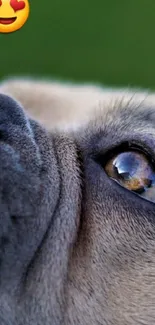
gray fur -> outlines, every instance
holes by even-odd
[[[5,95],[0,94],[0,260],[0,325],[7,325],[89,325],[153,325],[155,321],[155,211],[154,204],[123,188],[109,178],[100,164],[96,161],[95,156],[125,141],[141,142],[154,153],[155,149],[155,107],[152,100],[143,101],[141,95],[137,101],[133,95],[114,97],[113,105],[103,100],[81,127],[66,131],[58,130],[52,130],[48,131],[38,122],[29,118],[26,113],[16,101]]]

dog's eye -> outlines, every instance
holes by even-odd
[[[126,151],[116,155],[107,162],[105,166],[105,170],[109,177],[110,177],[116,181],[121,185],[129,190],[141,195],[146,199],[150,200],[155,202],[155,173],[152,165],[147,158],[144,153],[136,151]]]

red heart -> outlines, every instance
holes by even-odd
[[[0,7],[2,5],[2,1],[0,0]]]
[[[25,2],[24,1],[10,0],[10,4],[13,9],[15,12],[19,10],[21,10],[25,8]]]

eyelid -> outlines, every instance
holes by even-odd
[[[104,151],[98,152],[96,155],[95,153],[93,158],[98,162],[103,164],[101,165],[105,165],[109,159],[113,158],[116,155],[124,151],[124,152],[129,151],[135,151],[141,153],[143,153],[147,158],[149,163],[151,163],[155,169],[155,151],[145,142],[138,140],[129,140],[131,141],[126,141],[122,142],[119,144],[115,145],[110,148],[109,148],[103,152]]]

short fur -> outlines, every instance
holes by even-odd
[[[102,165],[96,159],[96,155],[103,158],[106,151],[124,142],[142,143],[154,156],[155,148],[155,95],[141,91],[104,89],[89,85],[83,86],[26,80],[7,80],[0,85],[0,109],[0,325],[7,325],[110,325],[153,325],[155,321],[155,211],[154,204],[120,186],[107,176]],[[10,98],[6,94],[15,98]],[[23,109],[18,102],[23,105]]]

